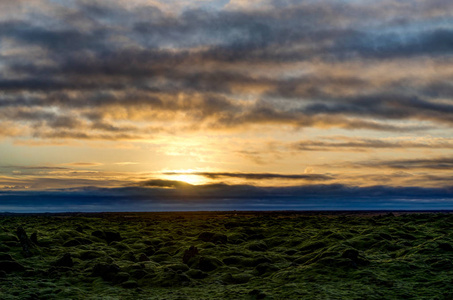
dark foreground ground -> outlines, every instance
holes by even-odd
[[[444,212],[422,213],[343,213],[212,212],[208,213],[128,213],[37,215],[0,215],[0,299],[453,299],[453,215]]]

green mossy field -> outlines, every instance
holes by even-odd
[[[312,213],[278,212],[188,212],[184,213],[136,213],[0,215],[0,299],[414,299],[453,299],[453,215],[448,213]]]

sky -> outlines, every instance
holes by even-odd
[[[453,209],[453,2],[445,0],[316,0],[191,0],[112,0],[108,1],[84,0],[0,0],[0,211],[24,212],[45,211],[82,211],[318,209]]]

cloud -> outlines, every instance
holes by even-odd
[[[0,169],[4,168],[9,169],[32,170],[70,170],[70,169],[65,167],[49,166],[21,166],[9,165],[0,166]]]
[[[245,209],[257,209],[262,205],[249,199],[263,199],[262,207],[311,208],[331,205],[328,198],[337,195],[342,207],[404,207],[412,197],[428,202],[430,192],[440,208],[442,196],[450,199],[450,180],[453,112],[452,21],[453,2],[440,0],[380,1],[273,1],[158,1],[56,1],[32,0],[28,1],[0,1],[0,148],[10,152],[16,161],[32,145],[64,145],[65,150],[77,151],[69,147],[117,147],[120,143],[137,147],[129,157],[121,156],[116,166],[127,165],[130,157],[145,161],[172,159],[174,165],[181,162],[200,165],[199,170],[238,170],[234,172],[193,172],[210,182],[282,182],[286,185],[303,182],[306,186],[276,188],[219,184],[193,186],[179,181],[147,177],[143,174],[88,169],[107,162],[88,156],[80,161],[47,165],[33,158],[37,165],[23,166],[16,162],[0,167],[0,186],[10,190],[1,197],[8,199],[36,196],[45,203],[47,196],[56,201],[65,195],[83,207],[82,196],[93,200],[89,205],[102,209],[110,195],[121,208],[130,199],[142,209],[185,208],[180,199],[191,199],[202,208],[232,208],[233,204]],[[251,172],[245,160],[256,162],[253,169],[267,172]],[[159,162],[155,168],[146,175],[156,176]],[[418,189],[412,186],[433,186]]]
[[[422,169],[445,170],[451,170],[453,167],[453,158],[447,157],[443,157],[439,158],[432,158],[410,159],[403,159],[395,160],[379,161],[363,162],[356,164],[360,166],[379,168],[406,169]]]
[[[75,162],[71,163],[66,163],[65,165],[73,166],[78,167],[88,167],[99,166],[103,165],[102,163],[94,162]]]
[[[378,186],[366,187],[359,187],[343,185],[316,185],[276,188],[259,188],[245,185],[234,186],[218,184],[214,185],[199,186],[188,189],[184,187],[174,188],[150,187],[132,187],[109,189],[90,188],[53,191],[0,191],[0,210],[14,212],[37,212],[86,211],[163,211],[198,210],[311,210],[355,210],[359,209],[366,210],[376,209],[383,210],[399,210],[410,209],[414,210],[452,209],[453,201],[451,188],[411,188]]]
[[[302,140],[291,144],[289,148],[302,151],[371,151],[375,150],[379,151],[383,149],[399,149],[404,151],[408,149],[453,149],[453,141],[445,138],[427,138],[423,139],[419,138],[415,138],[407,139],[409,138],[391,139],[352,138],[350,137],[343,136],[339,137],[335,137],[315,140]]]
[[[383,170],[388,169],[404,170],[408,172],[412,171],[417,173],[417,175],[422,176],[421,181],[418,177],[419,184],[424,184],[423,179],[425,183],[429,183],[428,176],[435,176],[443,175],[436,180],[438,180],[450,178],[447,171],[447,177],[444,171],[450,170],[453,166],[453,159],[450,157],[430,157],[428,158],[395,159],[374,159],[358,161],[353,161],[329,164],[329,167],[334,168],[340,168],[363,169],[370,168]],[[418,172],[423,170],[433,172],[437,172],[435,173],[427,174]],[[389,178],[391,178],[396,174],[401,174],[399,173],[385,175]],[[319,165],[325,167],[327,165]]]
[[[5,43],[0,48],[2,59],[0,89],[4,92],[0,98],[1,116],[6,126],[0,132],[2,136],[48,139],[115,140],[150,139],[149,127],[163,135],[170,127],[179,132],[190,130],[247,130],[264,124],[273,127],[362,129],[380,131],[401,131],[426,130],[451,125],[452,105],[437,98],[453,94],[448,80],[452,30],[447,23],[440,22],[452,7],[450,3],[419,1],[414,5],[383,1],[369,3],[324,1],[292,2],[266,1],[266,7],[232,3],[225,9],[215,5],[210,9],[190,5],[177,12],[170,13],[159,8],[164,6],[155,1],[153,6],[143,3],[128,5],[120,1],[110,3],[75,1],[70,5],[44,4],[32,17],[17,4],[18,18],[2,14],[0,36]],[[425,73],[425,65],[411,66],[423,60],[438,68],[439,72],[424,82],[416,73]],[[353,72],[348,70],[351,65],[359,66]],[[380,70],[381,74],[371,74],[373,70]],[[406,72],[401,66],[411,67]]]
[[[16,189],[23,187],[24,189],[41,190],[52,190],[66,188],[78,188],[87,186],[106,187],[116,187],[127,186],[131,184],[131,174],[120,172],[111,172],[99,170],[91,170],[89,167],[100,165],[95,163],[85,163],[71,163],[55,165],[8,165],[0,166],[0,186],[16,186]]]
[[[221,172],[189,172],[191,173],[183,172],[165,172],[164,175],[175,175],[188,174],[193,175],[202,176],[213,179],[224,178],[236,178],[250,180],[260,180],[283,179],[296,180],[319,181],[330,180],[333,178],[331,176],[322,174],[287,174],[265,173],[243,173]]]
[[[145,187],[150,187],[179,188],[189,187],[193,186],[185,182],[172,180],[155,179],[151,179],[143,182],[140,182],[139,185]]]

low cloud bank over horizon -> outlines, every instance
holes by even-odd
[[[193,186],[186,183],[177,184],[173,181],[163,181],[151,187],[133,186],[118,188],[103,188],[89,187],[74,189],[67,189],[44,191],[0,191],[0,212],[23,213],[68,212],[129,212],[152,211],[203,211],[207,210],[218,211],[248,210],[252,211],[267,210],[407,210],[453,210],[453,187],[443,188],[392,187],[382,186],[358,187],[338,184],[326,185],[315,185],[280,187],[258,187],[247,185],[210,184]]]

